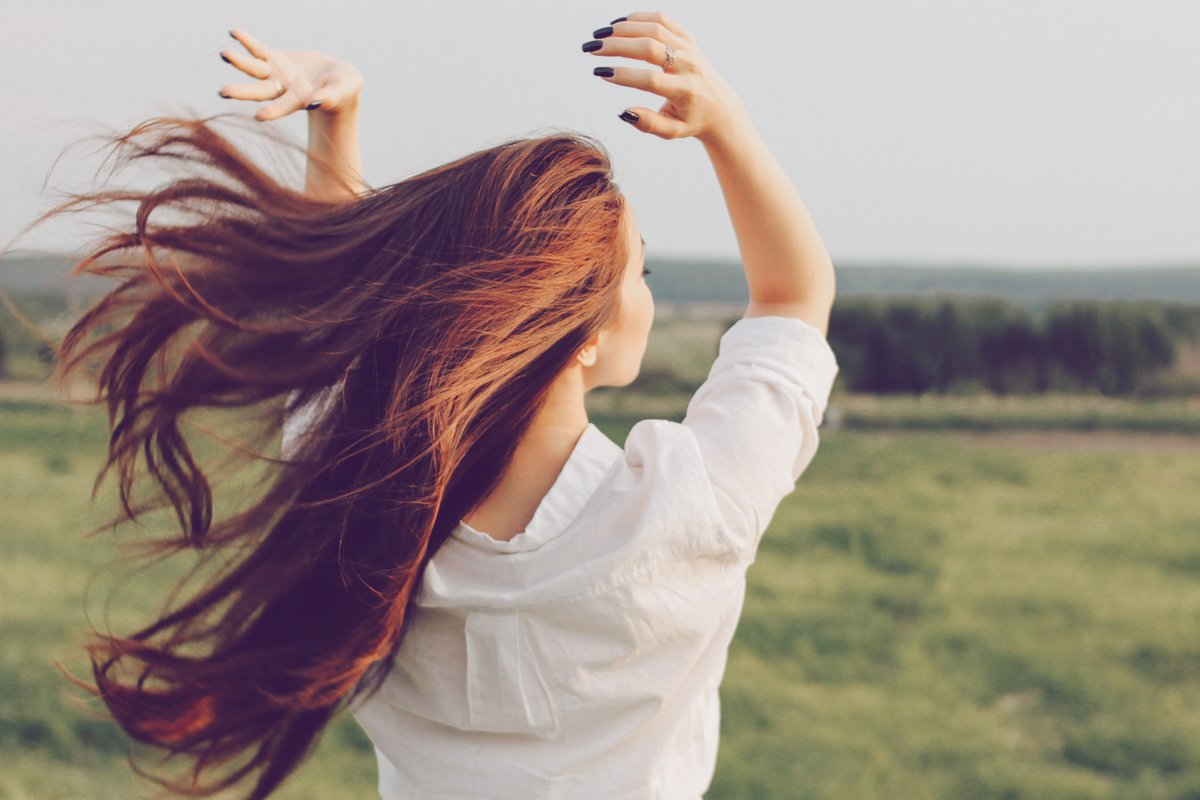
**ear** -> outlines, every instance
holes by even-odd
[[[600,331],[588,339],[584,346],[577,355],[577,359],[581,365],[588,367],[592,366],[596,363],[597,355],[597,351],[604,332]]]

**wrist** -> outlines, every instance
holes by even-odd
[[[343,101],[333,108],[327,108],[323,105],[309,112],[309,119],[312,124],[333,124],[340,121],[356,117],[360,110],[360,94],[357,93],[351,97]]]
[[[306,193],[319,198],[337,200],[352,198],[366,189],[362,174],[359,138],[359,98],[357,94],[339,103],[338,108],[325,111],[318,109],[309,112],[308,147],[310,154],[306,172]]]
[[[756,135],[756,129],[743,109],[730,113],[726,118],[697,137],[702,143],[710,155],[718,155],[743,149]]]
[[[731,89],[725,86],[723,91],[718,92],[718,120],[701,134],[695,136],[709,149],[727,147],[753,133],[753,126],[746,108],[740,97]]]

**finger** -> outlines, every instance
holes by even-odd
[[[652,134],[664,139],[676,139],[688,135],[686,123],[679,119],[649,108],[640,106],[630,106],[619,116],[629,124],[641,131]],[[636,116],[636,120],[631,121],[629,117],[630,112]]]
[[[250,100],[254,101],[273,100],[284,95],[279,94],[278,86],[272,81],[258,81],[247,83],[228,84],[222,87],[220,92],[223,96],[233,99]]]
[[[685,77],[652,69],[641,69],[630,67],[613,67],[611,76],[601,75],[607,82],[642,90],[659,95],[669,100],[678,99],[685,86]]]
[[[625,21],[612,25],[612,36],[628,38],[649,38],[679,46],[686,44],[683,40],[667,27],[657,22]],[[601,33],[604,29],[598,29],[593,35]]]
[[[627,15],[626,19],[631,22],[649,22],[656,23],[664,27],[675,35],[693,43],[693,38],[687,30],[664,12],[656,11],[654,12],[634,12]]]
[[[230,36],[241,43],[254,56],[264,61],[268,60],[270,52],[259,40],[244,30],[239,28],[229,30]]]
[[[228,63],[252,77],[259,79],[266,79],[270,73],[270,66],[265,62],[256,58],[247,56],[232,50],[224,49],[220,51],[220,56]]]
[[[647,37],[628,38],[618,37],[614,36],[588,42],[584,47],[592,46],[594,49],[584,51],[597,56],[622,57],[634,58],[660,67],[665,64],[667,57],[666,43]],[[692,66],[685,50],[675,51],[675,61],[672,67],[672,72],[681,72]],[[601,46],[595,47],[592,42],[599,42]]]

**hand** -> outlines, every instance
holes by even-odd
[[[623,21],[611,24],[612,34],[598,40],[602,45],[590,53],[599,56],[624,56],[655,64],[654,70],[615,66],[611,77],[602,76],[609,82],[644,90],[665,97],[667,102],[657,111],[641,106],[628,107],[639,117],[632,124],[638,129],[665,139],[696,137],[702,141],[719,136],[744,118],[745,110],[741,100],[708,62],[693,37],[679,24],[662,12],[634,12]],[[661,67],[666,61],[668,44],[675,48],[674,61],[668,71]]]
[[[222,96],[236,99],[272,102],[258,109],[254,117],[261,121],[277,119],[304,107],[330,116],[355,107],[364,82],[361,72],[352,65],[317,51],[271,51],[243,29],[232,29],[229,35],[244,45],[249,56],[231,49],[221,50],[221,58],[258,81],[224,85],[219,92]]]

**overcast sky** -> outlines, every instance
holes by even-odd
[[[691,0],[657,5],[691,31],[713,65],[742,97],[760,131],[805,198],[835,259],[957,260],[1025,266],[1200,261],[1200,3],[1193,0],[1010,0],[1003,2],[860,0]],[[591,76],[598,64],[647,66],[642,62],[589,55],[579,49],[595,29],[636,8],[569,0],[370,2],[366,0],[173,3],[0,0],[0,75],[0,237],[5,243],[63,190],[81,190],[99,162],[78,144],[42,185],[55,158],[71,142],[106,126],[130,126],[153,115],[191,110],[204,115],[236,107],[251,116],[258,104],[218,98],[219,86],[246,78],[217,57],[231,27],[247,28],[271,48],[322,50],[355,63],[364,72],[362,149],[367,182],[380,186],[512,136],[566,127],[600,138],[614,157],[617,179],[633,203],[651,259],[657,255],[737,257],[737,244],[715,176],[698,141],[665,141],[632,129],[616,117],[628,105],[660,106],[661,98]],[[19,241],[22,248],[52,247],[58,228]],[[304,114],[262,125],[281,126],[303,141]]]

